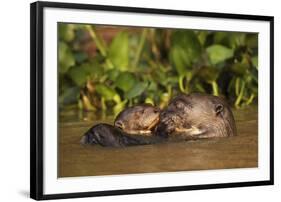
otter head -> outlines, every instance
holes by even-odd
[[[189,139],[217,137],[232,136],[236,134],[236,128],[234,120],[233,115],[230,108],[226,102],[222,98],[215,96],[205,94],[193,93],[194,94],[187,95],[183,94],[176,97],[170,102],[168,106],[161,114],[160,118],[160,122],[156,130],[156,134],[165,137],[174,135],[182,138]]]
[[[160,109],[149,104],[143,104],[127,108],[118,114],[113,125],[121,129],[129,134],[151,134],[152,129],[158,124],[160,116]]]

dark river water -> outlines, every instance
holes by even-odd
[[[99,146],[82,146],[79,142],[84,132],[93,125],[100,122],[113,123],[113,116],[101,116],[97,117],[92,113],[78,113],[74,111],[64,112],[60,114],[59,133],[59,168],[58,177],[86,176],[126,174],[138,173],[165,172],[213,169],[242,168],[258,167],[258,120],[257,106],[243,108],[245,109],[234,110],[234,114],[237,126],[238,136],[234,137],[203,140],[188,142],[166,143],[152,145],[136,146],[121,148],[106,148]]]

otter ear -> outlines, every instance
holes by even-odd
[[[223,113],[224,108],[222,104],[216,104],[215,107],[215,112],[217,116]]]
[[[118,120],[120,121],[115,122],[114,125],[114,126],[119,128],[122,129],[124,128],[124,126],[122,122],[123,121]]]

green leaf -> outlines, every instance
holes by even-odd
[[[137,81],[135,77],[132,73],[126,72],[122,72],[117,78],[116,82],[115,83],[117,87],[125,92],[132,88],[136,83]]]
[[[186,30],[178,30],[172,33],[172,46],[178,46],[182,48],[183,48],[186,53],[187,57],[188,57],[190,62],[192,62],[198,58],[201,52],[201,46],[199,41],[194,31]]]
[[[129,90],[126,94],[126,98],[130,99],[138,96],[142,94],[147,87],[148,83],[144,82],[140,82],[138,83]]]
[[[85,84],[89,77],[96,76],[93,78],[100,77],[102,74],[102,68],[95,63],[84,63],[79,66],[75,66],[70,68],[68,72],[69,77],[75,82],[75,84],[79,86],[83,86]]]
[[[84,52],[78,52],[74,54],[75,61],[78,63],[82,63],[84,61],[88,58],[88,55]]]
[[[66,73],[69,69],[70,67],[75,65],[75,62],[74,57],[70,49],[67,44],[63,42],[59,42],[59,56],[58,54],[59,60],[59,72],[62,73]]]
[[[230,48],[233,48],[244,45],[245,43],[246,34],[245,33],[235,32],[215,32],[214,35],[214,42],[215,44],[219,44]]]
[[[228,37],[229,39],[228,34],[230,33],[226,32],[222,32],[218,31],[220,32],[213,32],[213,39],[214,37],[213,42],[214,43],[228,46],[229,45],[228,42]]]
[[[120,73],[120,71],[116,69],[109,69],[107,72],[108,78],[112,81],[116,81]]]
[[[113,89],[103,84],[98,84],[97,86],[96,84],[96,89],[97,93],[101,95],[105,100],[114,100],[114,98],[117,94],[118,95]]]
[[[96,72],[97,67],[96,69],[93,64],[89,63],[84,63],[78,67],[82,70],[80,71],[84,71],[87,75],[95,74]]]
[[[256,56],[254,57],[252,57],[251,60],[254,66],[258,69],[258,57]]]
[[[250,48],[257,48],[258,46],[258,34],[254,34],[250,33],[252,34],[247,34],[246,39],[246,45]]]
[[[93,60],[88,63],[90,65],[90,69],[86,68],[88,73],[90,74],[91,78],[97,81],[98,81],[102,82],[102,78],[107,75],[105,72],[105,68],[102,68],[104,67],[100,65],[99,61],[95,60]]]
[[[190,62],[187,56],[186,55],[185,50],[180,47],[175,47],[171,50],[170,55],[170,57],[179,75],[184,75],[186,71],[190,64]]]
[[[219,63],[224,61],[225,60],[230,58],[233,57],[234,51],[231,49],[224,47],[226,46],[218,45],[217,44],[215,45],[209,46],[206,50],[208,54],[211,64],[215,65]]]
[[[231,66],[231,70],[235,73],[241,76],[244,76],[242,75],[246,74],[248,67],[246,64],[240,63],[236,63]]]
[[[246,34],[244,33],[237,32],[233,32],[232,34],[231,32],[229,37],[228,35],[230,43],[230,47],[234,48],[245,45]]]
[[[60,39],[65,41],[68,42],[72,41],[75,37],[75,26],[76,25],[72,24],[59,23],[59,37]]]
[[[219,73],[219,72],[217,68],[208,66],[204,66],[206,67],[201,67],[199,71],[198,72],[198,76],[205,81],[209,83],[213,82],[214,80],[215,82],[218,77]]]
[[[166,77],[167,79],[167,76],[165,72],[160,69],[157,71],[155,71],[155,75],[154,77],[155,81],[164,86],[166,86],[167,82]]]
[[[197,35],[199,41],[202,47],[203,45],[204,47],[208,34],[209,34],[208,31],[199,31]]]
[[[87,80],[89,78],[94,81],[100,81],[104,75],[104,72],[102,67],[96,62],[88,62],[84,63],[79,66],[77,66],[71,67],[68,73],[73,81],[78,85],[80,86],[84,85]]]
[[[151,79],[149,82],[149,84],[147,88],[147,90],[154,92],[158,90],[157,84],[156,81],[155,81]]]
[[[110,45],[108,52],[108,57],[115,67],[122,71],[127,70],[128,66],[129,58],[129,45],[128,34],[125,32],[120,32],[113,40]]]
[[[68,72],[69,77],[74,81],[76,85],[81,86],[82,86],[86,83],[88,74],[87,73],[84,69],[79,66],[77,66],[70,68],[70,70]]]
[[[201,45],[194,31],[184,30],[180,30],[173,32],[171,42],[172,42],[172,46],[169,54],[170,60],[173,65],[176,69],[179,75],[183,75],[187,69],[190,69],[193,63],[195,63],[199,58],[201,54]]]

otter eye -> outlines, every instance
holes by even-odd
[[[159,111],[161,110],[157,109],[152,110],[155,112],[153,113],[159,113]]]
[[[217,116],[222,113],[224,108],[222,104],[217,104],[215,107],[215,112]]]

